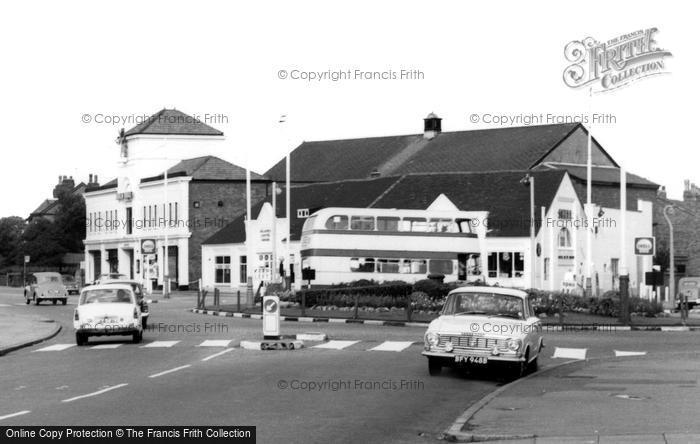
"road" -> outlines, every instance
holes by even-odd
[[[186,311],[194,301],[180,297],[151,304],[151,326],[142,344],[132,344],[126,338],[92,339],[87,347],[76,347],[71,322],[76,296],[71,297],[68,305],[25,305],[19,291],[0,292],[0,309],[14,313],[33,313],[54,319],[64,326],[60,334],[48,341],[0,357],[0,417],[21,412],[29,412],[0,421],[1,425],[257,425],[258,442],[433,442],[471,404],[504,383],[491,375],[473,375],[447,370],[439,377],[428,377],[426,360],[421,355],[423,329],[412,327],[386,327],[366,325],[282,323],[283,334],[322,331],[335,341],[356,341],[341,349],[306,348],[295,351],[251,351],[238,348],[240,340],[260,338],[261,321],[198,315]],[[614,350],[645,351],[650,353],[681,345],[690,338],[685,334],[662,334],[647,332],[599,333],[547,333],[542,366],[552,365],[556,347],[585,348],[588,356],[614,356]],[[369,350],[386,342],[399,348],[406,346],[398,342],[413,342],[400,351],[375,351]],[[222,340],[207,347],[205,341]]]

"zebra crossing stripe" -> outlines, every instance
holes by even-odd
[[[314,346],[313,348],[331,349],[340,350],[344,349],[355,344],[359,343],[361,341],[351,341],[335,340],[331,340],[326,343]]]
[[[45,352],[52,351],[62,351],[72,347],[76,345],[77,344],[56,344],[49,346],[36,350],[37,351]]]
[[[123,344],[119,343],[116,343],[112,344],[99,344],[89,348],[95,350],[104,349],[115,349],[121,346]]]
[[[587,349],[583,348],[584,349],[576,348],[565,348],[555,347],[554,355],[551,357],[554,358],[575,359],[582,360],[586,359]]]
[[[169,348],[180,342],[181,341],[154,341],[143,346],[140,348]]]
[[[647,352],[645,351],[621,351],[615,350],[615,356],[618,357],[639,356],[643,356],[647,354]]]
[[[381,344],[368,350],[371,351],[385,351],[400,352],[404,350],[414,343],[411,341],[386,341]]]
[[[227,347],[231,341],[232,340],[206,340],[197,346],[202,347]]]

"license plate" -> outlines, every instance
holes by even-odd
[[[489,362],[488,361],[486,357],[472,356],[455,356],[455,362],[458,363],[464,363],[480,365],[485,365]]]

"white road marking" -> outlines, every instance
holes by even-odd
[[[113,344],[101,344],[90,347],[90,349],[100,350],[98,349],[114,349],[119,347],[123,344],[119,343],[115,343]]]
[[[0,307],[9,307],[12,305],[4,304],[0,304]],[[25,305],[23,304],[15,304],[18,305]]]
[[[231,341],[232,340],[206,340],[197,346],[202,347],[228,347],[228,346]]]
[[[315,348],[332,349],[341,350],[352,345],[359,343],[361,341],[349,341],[335,340],[331,340],[326,343],[315,346],[311,348]]]
[[[122,383],[114,386],[108,387],[104,389],[91,393],[70,398],[61,401],[66,403],[85,398],[99,395],[128,385],[128,383]]]
[[[232,348],[226,348],[224,350],[214,354],[206,357],[201,360],[203,361],[207,361],[211,359],[215,358],[229,352],[235,350]]]
[[[180,342],[181,341],[154,341],[143,346],[140,348],[167,348],[171,347]]]
[[[149,378],[154,378],[167,374],[181,370],[192,366],[188,364],[189,365],[185,365],[168,370],[158,373],[149,376]]]
[[[614,350],[616,358],[617,357],[634,356],[643,356],[647,354],[647,352],[645,351],[622,351]]]
[[[36,350],[37,352],[42,351],[62,351],[75,346],[77,344],[56,344],[49,346]]]
[[[381,344],[368,350],[369,351],[387,351],[400,352],[404,350],[414,343],[411,341],[386,341]]]
[[[2,416],[0,416],[0,420],[2,420],[14,417],[19,416],[30,413],[30,411],[29,410],[26,410],[22,411],[6,415]]]
[[[555,347],[554,355],[551,357],[554,358],[577,359],[582,360],[586,359],[587,349],[583,348],[584,349],[574,348],[565,348]]]

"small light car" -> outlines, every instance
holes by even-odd
[[[143,337],[142,318],[141,310],[136,296],[131,286],[127,284],[93,285],[82,290],[79,298],[78,305],[74,312],[74,327],[76,331],[76,342],[78,346],[86,345],[90,336],[131,335],[133,343],[140,343]]]
[[[29,275],[27,280],[27,284],[24,290],[24,295],[26,304],[30,304],[33,300],[37,306],[44,300],[50,300],[55,305],[59,300],[65,306],[67,302],[68,292],[64,285],[60,274],[56,272],[37,272]]]
[[[68,294],[70,295],[74,294],[77,295],[81,292],[78,284],[74,277],[69,275],[61,275],[63,284],[66,289]]]
[[[149,299],[144,299],[145,292],[141,283],[135,280],[125,279],[103,279],[101,285],[120,284],[130,285],[133,290],[141,309],[142,317],[142,325],[143,329],[147,329],[147,323],[150,312],[149,311],[149,305],[152,301]]]
[[[536,371],[539,354],[544,346],[541,331],[541,322],[534,312],[527,295],[524,291],[506,288],[473,286],[455,289],[449,293],[440,316],[430,323],[424,337],[424,350],[422,354],[428,358],[429,375],[438,375],[443,367],[465,367],[488,368],[503,367],[515,377],[522,377],[527,371]]]

